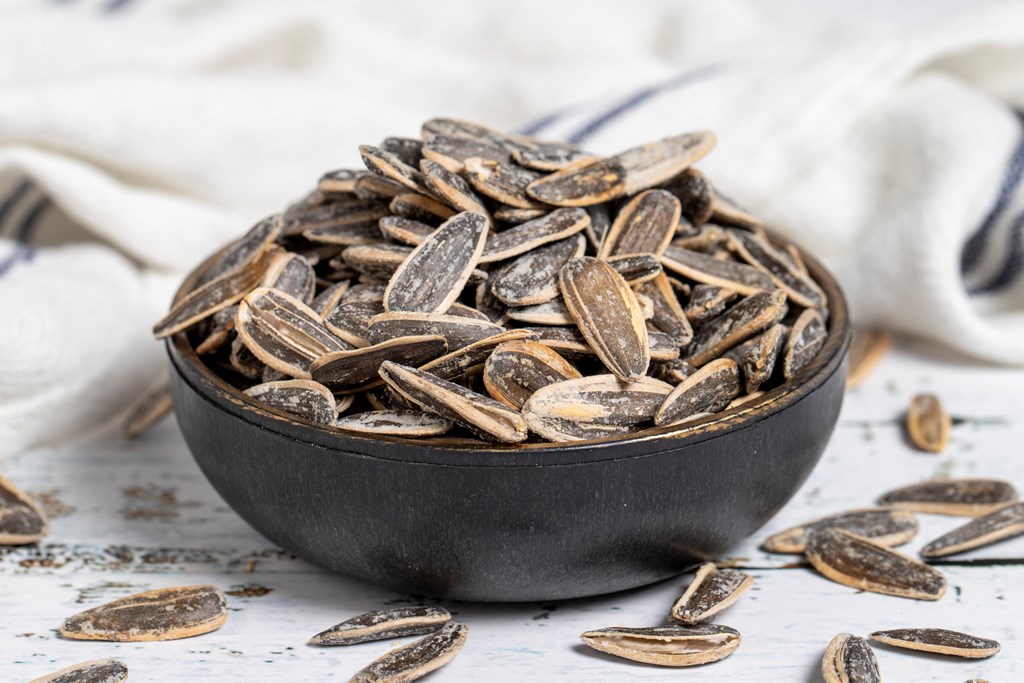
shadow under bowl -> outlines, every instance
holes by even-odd
[[[748,403],[691,424],[650,430],[627,437],[565,444],[493,445],[441,439],[426,441],[359,437],[263,407],[216,375],[200,360],[184,332],[167,341],[174,406],[184,437],[201,469],[230,507],[273,543],[322,568],[409,593],[472,601],[536,601],[576,598],[633,588],[666,579],[721,554],[759,529],[794,495],[817,463],[835,426],[844,392],[850,330],[845,300],[833,276],[806,254],[807,267],[829,297],[829,332],[821,352],[790,381]],[[189,291],[215,255],[185,279],[181,292]]]

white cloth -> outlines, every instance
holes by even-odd
[[[714,0],[708,2],[583,0],[492,3],[435,0],[429,3],[358,3],[257,0],[83,1],[10,0],[0,18],[0,455],[77,433],[122,410],[161,371],[162,350],[148,335],[180,277],[206,253],[305,192],[325,169],[359,164],[355,145],[395,134],[416,135],[420,121],[443,114],[575,141],[603,153],[695,128],[712,128],[721,142],[701,166],[718,187],[825,260],[841,276],[857,322],[917,334],[986,360],[1024,365],[1024,216],[1022,119],[1013,110],[1024,106],[1024,5],[1016,1],[924,0],[914,3]]]

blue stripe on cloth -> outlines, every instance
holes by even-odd
[[[535,136],[545,129],[549,127],[575,110],[575,107],[571,107],[548,114],[534,120],[519,129],[518,133],[522,135],[531,136]]]
[[[712,64],[696,70],[683,73],[661,83],[643,89],[632,94],[604,112],[585,123],[567,138],[570,143],[579,144],[590,138],[610,123],[661,94],[682,87],[716,76],[724,71],[724,64]]]
[[[12,250],[0,263],[0,280],[19,262],[24,261],[31,261],[37,251],[29,243],[36,228],[43,214],[52,204],[49,198],[44,196],[38,199],[26,213],[18,227],[16,234],[17,242]]]
[[[15,208],[18,203],[29,191],[32,187],[31,181],[26,178],[18,182],[15,186],[0,203],[0,237],[5,233],[5,224],[8,217]]]
[[[973,295],[997,292],[1004,289],[1017,280],[1024,268],[1024,210],[1014,218],[1010,228],[1006,255],[999,270],[985,282],[971,288],[968,294]]]
[[[1009,204],[1024,177],[1024,111],[1015,111],[1022,128],[1020,136],[1012,153],[1003,174],[995,201],[979,227],[965,242],[961,256],[961,273],[965,275],[977,268],[987,247],[996,224]]]
[[[121,10],[130,4],[131,0],[110,0],[103,8],[103,12],[110,14]]]

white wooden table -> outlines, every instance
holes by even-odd
[[[1024,537],[942,563],[951,588],[941,601],[928,603],[858,592],[820,578],[796,556],[770,556],[756,549],[766,534],[822,514],[871,503],[885,489],[940,475],[1002,477],[1024,489],[1024,406],[1021,401],[1024,372],[976,365],[906,342],[890,353],[860,389],[849,392],[836,433],[815,473],[789,505],[762,532],[730,553],[731,562],[755,575],[755,588],[716,620],[741,630],[743,643],[728,660],[695,669],[665,669],[618,660],[583,647],[577,637],[583,630],[613,625],[658,625],[689,578],[683,577],[625,593],[553,604],[492,605],[441,603],[471,627],[467,646],[451,664],[430,676],[433,681],[585,681],[662,680],[819,682],[820,657],[828,641],[841,630],[863,635],[877,629],[907,626],[947,627],[998,639],[1004,650],[992,659],[975,662],[875,648],[886,680],[961,682],[976,676],[1003,683],[1024,681]],[[53,518],[50,535],[40,546],[0,550],[0,681],[26,681],[78,661],[117,656],[129,665],[132,681],[296,681],[343,680],[394,645],[385,641],[344,648],[307,647],[308,636],[357,613],[391,605],[418,604],[418,599],[326,573],[284,553],[249,528],[218,498],[190,457],[172,419],[135,443],[113,436],[71,446],[29,452],[0,464],[0,471],[45,502]],[[229,591],[230,621],[216,633],[174,642],[119,644],[63,640],[56,631],[65,616],[117,597],[158,587],[209,582]],[[912,395],[923,390],[938,393],[957,420],[950,447],[939,456],[919,453],[904,444],[898,418]],[[922,534],[906,548],[909,553],[964,519],[921,515]]]

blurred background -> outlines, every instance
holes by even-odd
[[[568,139],[601,154],[697,128],[715,130],[720,144],[699,166],[722,191],[825,261],[837,273],[850,299],[856,323],[920,337],[977,363],[1024,364],[1024,193],[1019,188],[1024,168],[1024,3],[956,0],[841,2],[837,0],[582,2],[343,2],[224,0],[6,0],[0,4],[0,456],[101,426],[161,377],[162,349],[149,334],[184,274],[209,252],[306,193],[325,170],[359,165],[357,146],[390,136],[417,136],[421,122],[435,116],[458,117],[551,139]]]

